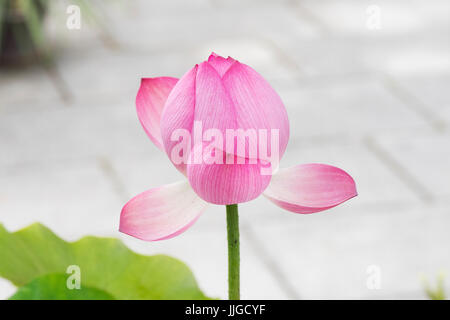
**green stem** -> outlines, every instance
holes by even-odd
[[[228,273],[229,295],[229,300],[240,300],[240,264],[239,241],[239,228],[238,207],[237,203],[232,205],[226,205],[227,223],[228,252]]]

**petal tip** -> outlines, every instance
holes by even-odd
[[[208,204],[199,198],[190,187],[188,182],[184,181],[148,190],[136,196],[126,203],[121,211],[119,225],[120,232],[141,240],[148,241],[156,241],[170,239],[184,232],[196,222],[206,208]]]
[[[353,178],[348,173],[341,169],[333,166],[323,164],[311,163],[280,170],[275,176],[271,184],[264,194],[270,200],[282,208],[296,213],[307,214],[323,211],[334,207],[341,204],[358,195],[355,182]]]
[[[149,137],[159,149],[163,149],[161,134],[160,129],[161,114],[168,96],[178,80],[177,78],[169,77],[158,77],[154,78],[141,78],[140,84],[135,101],[136,109],[139,120],[144,129],[144,130]]]

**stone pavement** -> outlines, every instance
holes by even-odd
[[[242,233],[242,296],[247,299],[366,298],[425,298],[421,274],[434,281],[439,271],[447,272],[447,291],[450,295],[450,168],[450,19],[449,0],[342,0],[239,1],[235,0],[155,1],[114,1],[108,8],[108,29],[118,43],[118,47],[105,46],[98,30],[83,23],[82,30],[65,29],[65,7],[54,7],[49,29],[58,48],[57,69],[50,73],[37,67],[19,71],[0,71],[0,220],[9,230],[16,230],[36,221],[42,222],[68,241],[90,234],[122,238],[132,249],[147,254],[164,253],[180,258],[191,267],[204,291],[211,296],[226,298],[226,236],[224,207],[212,206],[196,224],[184,234],[168,241],[147,243],[117,233],[119,214],[122,206],[130,197],[150,188],[183,179],[166,158],[148,139],[137,120],[134,101],[141,77],[165,75],[179,77],[194,64],[206,58],[211,51],[232,56],[254,67],[276,88],[285,103],[291,121],[291,140],[281,165],[285,167],[303,162],[320,162],[336,165],[348,171],[356,180],[360,196],[337,208],[313,215],[298,215],[283,211],[262,197],[240,206]],[[377,289],[367,285],[373,275],[371,266],[380,271],[381,287]],[[0,279],[0,298],[7,298],[15,289],[7,282]]]

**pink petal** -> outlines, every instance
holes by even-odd
[[[186,181],[176,183],[167,185],[146,191],[138,195],[129,201],[123,208],[121,214],[119,230],[124,233],[146,241],[154,241],[168,239],[180,234],[193,225],[206,208],[208,204],[198,197]]]
[[[220,56],[214,53],[213,53],[209,56],[208,61],[208,63],[216,70],[220,77],[222,77],[228,70],[235,61],[235,60],[230,57],[226,58]]]
[[[195,84],[198,66],[197,65],[190,70],[179,80],[170,93],[167,99],[161,118],[161,135],[165,150],[172,162],[173,162],[171,154],[172,150],[180,141],[173,141],[172,134],[177,130],[183,130],[191,131],[194,119],[195,101]],[[187,164],[183,163],[178,164],[174,163],[178,170],[185,174]]]
[[[321,164],[302,164],[286,169],[282,169],[272,177],[272,181],[264,193],[265,196],[279,206],[287,210],[297,213],[307,214],[322,211],[336,206],[357,195],[356,186],[352,177],[344,171],[338,168],[332,166]]]
[[[222,79],[222,81],[233,103],[238,128],[246,129],[250,128],[259,129],[265,129],[269,136],[272,129],[279,130],[279,159],[283,155],[287,145],[289,137],[289,123],[286,110],[279,96],[266,80],[254,70],[248,66],[236,61],[228,70]],[[240,157],[245,155],[238,154]]]
[[[252,69],[230,58],[225,59],[214,54],[209,57],[210,62],[206,61],[194,67],[179,80],[172,90],[165,105],[161,118],[161,135],[165,150],[171,160],[182,173],[186,175],[186,162],[174,161],[174,156],[179,154],[178,150],[181,140],[176,133],[183,130],[189,133],[189,142],[191,146],[200,143],[204,133],[211,129],[221,132],[224,139],[222,150],[228,153],[239,157],[270,161],[276,165],[284,152],[289,136],[289,125],[286,111],[280,99],[276,93],[264,79]],[[232,141],[226,141],[232,138],[236,142],[241,142],[234,137],[229,138],[226,131],[230,129],[245,141],[240,148]],[[261,130],[266,134],[265,141],[261,142]],[[190,150],[180,152],[184,155],[190,152]],[[277,146],[271,142],[274,136]],[[276,150],[269,150],[273,145]],[[199,130],[195,130],[198,126],[202,126]],[[235,149],[230,149],[233,144]]]
[[[159,77],[157,78],[142,78],[140,87],[136,99],[136,104],[138,117],[146,133],[159,149],[163,149],[162,140],[160,130],[160,121],[163,108],[170,92],[177,82],[178,79],[170,77]]]
[[[187,167],[187,177],[193,189],[201,198],[210,203],[223,205],[240,203],[252,200],[259,196],[269,184],[272,175],[265,174],[261,174],[261,169],[262,165],[260,161],[255,164],[251,164],[248,159],[239,159],[246,162],[242,164],[238,164],[238,157],[234,155],[226,154],[221,150],[215,149],[220,154],[223,159],[223,163],[213,163],[212,158],[206,151],[205,145],[203,148],[203,158],[201,163],[193,163],[193,158],[200,153],[198,146],[193,149],[191,155],[190,162]],[[233,157],[233,164],[226,164],[226,157]]]
[[[196,80],[196,93],[194,118],[202,127],[202,132],[212,129],[220,131],[224,139],[222,150],[228,153],[244,158],[262,159],[257,151],[250,153],[250,149],[259,149],[265,142],[268,150],[267,155],[271,154],[271,141],[272,129],[278,130],[280,148],[275,151],[280,157],[286,148],[289,126],[285,109],[278,96],[260,76],[252,83],[238,79],[247,78],[247,73],[234,66],[240,63],[235,60],[223,78],[209,62],[205,62],[199,65]],[[235,137],[233,141],[228,141],[227,130],[232,129],[236,134],[238,129],[242,132],[241,137],[245,138],[243,146],[237,147],[240,142]],[[228,59],[211,55],[210,60],[222,63]],[[260,128],[264,130],[267,138],[263,142],[259,133]],[[234,149],[230,150],[226,148],[229,142],[233,143]],[[225,85],[226,78],[231,85],[231,91]],[[271,111],[264,115],[265,108]],[[193,141],[193,145],[200,141]],[[261,87],[254,90],[257,85]],[[281,119],[277,124],[276,119]],[[238,88],[233,87],[235,84]]]
[[[217,71],[207,62],[203,62],[198,67],[196,82],[195,107],[195,111],[194,116],[195,120],[201,122],[203,132],[209,129],[216,129],[223,133],[221,134],[225,139],[226,133],[226,129],[233,129],[237,128],[237,121],[234,106],[227,92]]]

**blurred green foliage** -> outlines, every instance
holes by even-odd
[[[134,253],[130,250],[119,240],[110,238],[101,238],[89,236],[72,243],[64,241],[48,229],[40,224],[34,224],[24,229],[13,233],[8,232],[4,227],[0,225],[0,276],[4,277],[20,288],[12,298],[17,299],[156,299],[208,299],[205,295],[201,292],[192,273],[186,265],[179,260],[164,255],[146,256]],[[79,267],[80,275],[81,290],[75,289],[70,290],[67,285],[67,279],[71,276],[67,272],[67,268],[72,265]]]
[[[51,58],[51,53],[46,38],[44,25],[46,16],[50,6],[59,3],[59,1],[39,0],[0,0],[0,59],[14,64],[16,60],[20,61],[26,58],[36,57],[44,62],[48,62]],[[106,31],[106,29],[101,19],[94,9],[92,2],[85,0],[72,0],[66,4],[74,4],[79,6],[86,21],[96,24]],[[104,31],[105,35],[108,32]]]
[[[49,274],[37,278],[33,280],[28,284],[19,288],[17,292],[9,300],[43,300],[41,299],[50,300],[114,300],[114,297],[104,291],[97,289],[84,286],[79,289],[68,290],[63,284],[66,282],[67,276],[66,274]]]
[[[446,298],[445,294],[444,283],[445,277],[443,273],[442,273],[438,275],[435,288],[431,288],[427,280],[423,280],[425,288],[426,293],[429,298],[433,300],[445,300]]]

